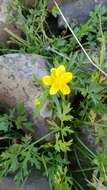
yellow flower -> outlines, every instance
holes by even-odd
[[[41,102],[37,97],[36,100],[35,98],[33,102],[35,106],[39,106],[41,103]]]
[[[59,92],[60,92],[64,95],[66,95],[70,93],[70,89],[68,85],[66,84],[69,83],[73,78],[73,74],[71,72],[67,72],[65,71],[65,67],[62,65],[60,65],[60,66],[56,68],[52,68],[51,71],[51,75],[49,75],[51,76],[47,75],[42,78],[43,83],[48,86],[51,86],[50,90],[50,94],[53,95]]]

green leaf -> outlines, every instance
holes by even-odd
[[[59,11],[55,5],[52,10],[52,14],[55,18],[56,17],[60,14]]]
[[[18,103],[16,107],[16,110],[19,115],[21,115],[25,114],[25,110],[24,103]]]
[[[0,117],[0,131],[2,131],[7,132],[9,128],[10,123],[8,119],[8,116],[6,115],[2,117]]]
[[[71,110],[70,103],[66,103],[65,100],[62,104],[62,112],[61,109],[59,113],[57,113],[57,117],[58,116],[60,120],[64,122],[65,121],[71,121],[73,117],[70,113]]]
[[[60,139],[59,138],[59,134],[56,134],[56,140],[55,149],[56,151],[61,152],[61,151],[64,152],[70,151],[70,147],[72,143],[72,140],[68,141],[69,142],[63,141]]]

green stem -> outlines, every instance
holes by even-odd
[[[73,173],[78,173],[85,172],[92,171],[96,169],[97,169],[97,167],[93,167],[91,168],[87,168],[75,170],[72,170]]]
[[[93,123],[85,121],[83,121],[82,124],[91,125],[91,126],[94,125],[101,127],[107,127],[107,124],[99,123],[93,122]]]
[[[61,130],[58,129],[53,131],[49,133],[48,133],[34,142],[29,145],[28,147],[26,147],[24,151],[26,151],[29,147],[30,146],[33,146],[46,139],[51,135]]]
[[[77,136],[76,138],[81,145],[94,157],[94,159],[96,155],[83,143]]]
[[[77,154],[76,150],[74,151],[77,162],[78,165],[81,170],[82,174],[85,179],[87,179],[87,177],[82,169],[80,161]]]

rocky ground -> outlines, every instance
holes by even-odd
[[[95,6],[98,4],[102,4],[106,6],[107,5],[107,1],[105,0],[88,0],[90,1],[84,0],[79,0],[75,1],[73,0],[71,3],[71,0],[66,0],[61,1],[57,0],[56,2],[58,3],[62,11],[62,12],[69,23],[73,21],[75,21],[78,23],[82,23],[86,22],[88,18],[91,11],[94,10]],[[16,12],[8,11],[8,7],[12,0],[1,0],[0,3],[0,43],[4,44],[5,45],[9,45],[9,37],[10,37],[9,33],[5,30],[6,28],[8,29],[20,37],[20,36],[24,35],[23,34],[21,30],[21,26],[23,23],[23,19],[25,18],[19,18],[18,23],[18,24],[13,22],[12,24],[8,19],[8,14],[17,16],[19,14]],[[25,0],[24,3],[27,8],[28,8],[32,7],[35,2],[36,4],[36,1],[32,0],[33,1]],[[58,22],[58,27],[60,28],[64,27],[65,24],[62,17],[60,16],[59,15]],[[55,5],[53,1],[49,1],[48,6],[48,10],[51,11],[54,6]]]
[[[0,190],[49,190],[49,186],[47,181],[45,177],[43,177],[42,173],[38,171],[33,171],[31,175],[25,184],[20,187],[19,187],[14,183],[13,178],[14,177],[4,177],[1,182],[0,185]]]
[[[2,55],[0,57],[0,103],[5,107],[14,107],[19,101],[24,102],[27,110],[27,113],[33,122],[36,127],[36,133],[34,128],[33,136],[37,139],[42,136],[48,132],[49,128],[47,123],[47,119],[52,117],[51,112],[47,108],[47,102],[44,109],[38,117],[39,118],[31,118],[31,114],[34,108],[32,100],[41,90],[39,87],[35,87],[33,83],[32,76],[35,73],[39,80],[43,75],[48,74],[47,67],[47,63],[48,61],[44,58],[38,55],[24,54],[20,54],[16,54]],[[86,22],[89,16],[90,12],[94,9],[96,4],[101,3],[107,6],[107,0],[76,0],[78,1],[72,0],[55,1],[58,3],[64,15],[69,23],[75,21],[80,24]],[[7,18],[8,18],[8,12],[7,7],[11,0],[0,0],[0,43],[4,46],[11,46],[11,43],[9,43],[10,35],[6,32],[6,28],[21,37],[23,33],[19,24],[15,23],[10,23]],[[41,173],[36,172],[35,174],[32,173],[33,177],[29,178],[27,182],[25,183],[24,187],[20,187],[24,190],[48,190],[49,188],[47,180]],[[5,177],[0,184],[0,190],[15,190],[17,189],[11,177]],[[32,7],[36,1],[32,0],[24,0],[24,5],[28,8]],[[58,18],[58,28],[63,28],[65,24],[62,17],[60,15]],[[51,11],[54,5],[53,1],[49,1],[48,6],[48,10]],[[90,141],[88,135],[88,143],[93,144],[92,138]],[[99,188],[98,186],[98,190],[103,190],[103,187]],[[16,13],[10,13],[13,14],[18,14]]]
[[[37,55],[23,54],[8,54],[10,55],[6,55],[0,56],[0,73],[1,71],[0,80],[0,102],[2,102],[2,106],[6,107],[10,108],[15,107],[15,105],[19,102],[24,102],[27,112],[30,118],[33,112],[34,108],[34,106],[33,101],[36,95],[41,92],[41,88],[39,87],[35,87],[34,85],[32,76],[35,74],[38,79],[38,80],[48,73],[46,66],[47,64],[47,60],[46,60],[41,56]],[[42,114],[36,118],[32,118],[33,122],[36,127],[36,132],[34,128],[34,130],[33,137],[34,135],[36,139],[42,136],[48,132],[48,126],[46,120],[51,117],[51,113],[45,108],[44,109],[44,113],[40,113]]]

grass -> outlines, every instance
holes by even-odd
[[[42,84],[42,80],[37,83],[42,85],[43,91],[38,98],[43,103],[48,99],[54,116],[59,122],[50,120],[49,123],[51,129],[50,133],[43,136],[35,141],[31,135],[31,131],[29,135],[23,132],[23,128],[32,129],[32,123],[29,123],[25,115],[26,111],[23,105],[19,104],[16,109],[12,110],[7,114],[1,114],[0,119],[0,132],[2,145],[0,148],[0,176],[5,176],[11,173],[15,173],[15,181],[19,184],[26,180],[31,171],[29,171],[29,165],[35,168],[43,170],[44,174],[47,176],[51,190],[64,190],[79,189],[83,190],[88,189],[96,189],[99,182],[103,186],[107,187],[107,144],[106,140],[107,128],[107,88],[106,43],[107,33],[103,30],[106,19],[105,13],[107,8],[101,6],[97,6],[87,22],[80,27],[76,23],[68,24],[64,16],[62,15],[69,30],[64,36],[60,34],[56,36],[50,29],[46,20],[49,14],[47,8],[47,1],[40,0],[33,8],[29,10],[24,7],[21,1],[16,0],[11,8],[18,11],[18,18],[13,18],[17,20],[24,17],[22,29],[24,34],[24,39],[18,36],[7,29],[6,30],[11,36],[11,40],[17,45],[17,49],[6,48],[0,48],[1,54],[13,52],[39,54],[47,58],[49,61],[48,69],[61,65],[65,66],[66,70],[73,73],[74,78],[69,85],[71,92],[71,96],[65,96],[58,94],[51,96],[49,93],[49,88]],[[88,146],[88,140],[90,136],[94,141],[93,147],[96,147],[96,143],[99,148],[95,148]],[[50,142],[44,142],[45,138],[53,134],[55,139]],[[56,9],[54,9],[51,14],[56,15]],[[35,108],[35,113],[39,112],[40,108]],[[56,3],[55,3],[60,13],[63,14]],[[88,126],[88,131],[82,133],[82,129],[86,130]],[[12,20],[13,16],[10,16],[10,20]],[[87,142],[83,141],[86,137]],[[19,138],[16,137],[18,133]]]

